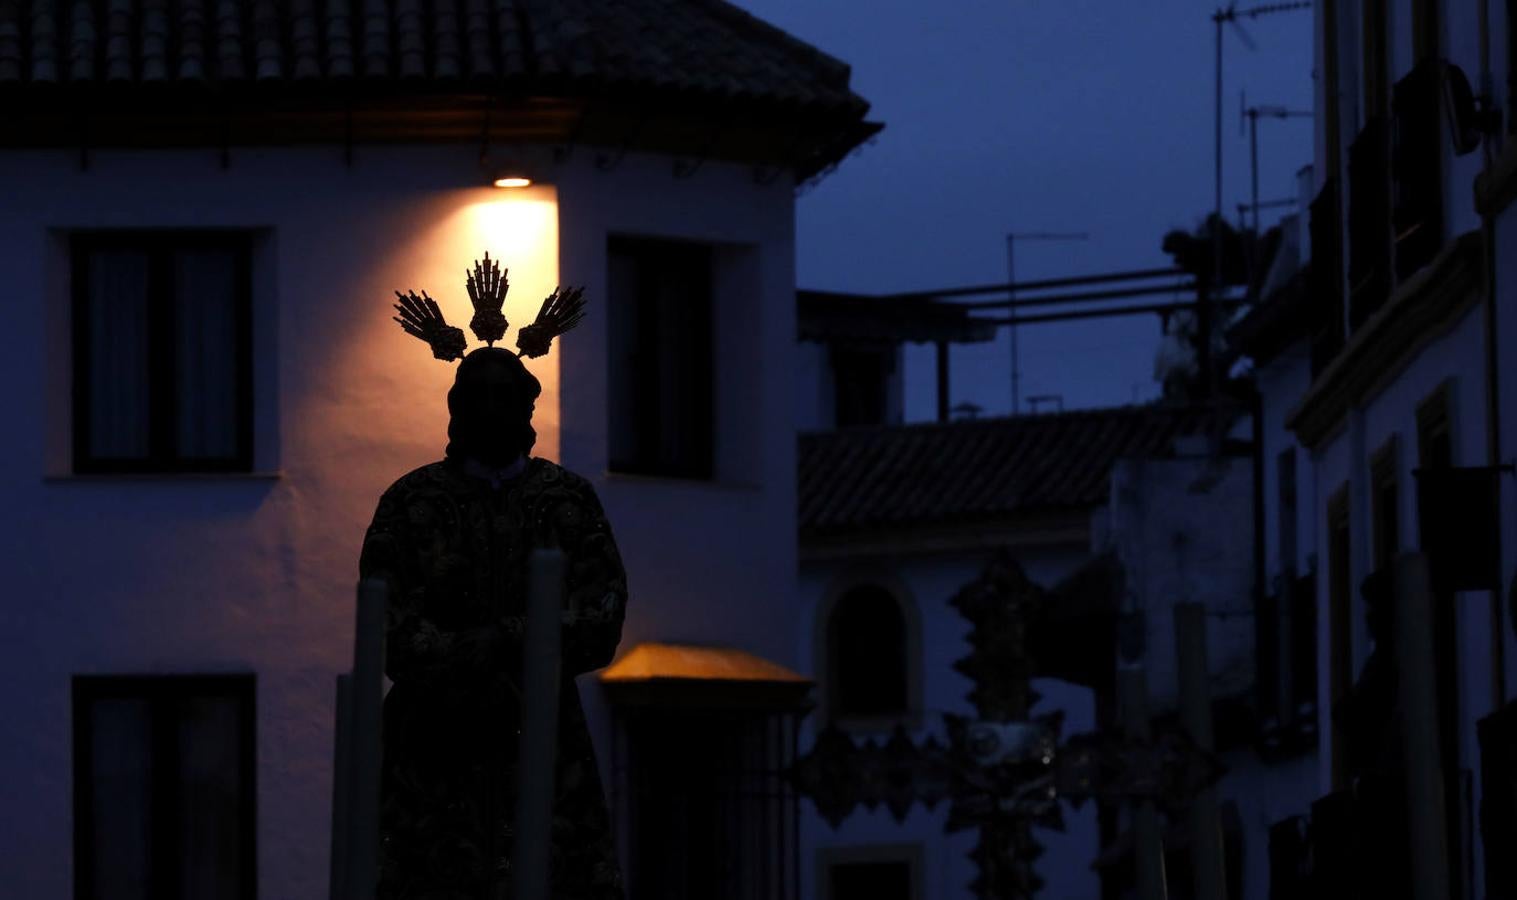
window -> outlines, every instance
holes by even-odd
[[[713,366],[713,248],[693,243],[616,236],[609,243],[609,460],[612,471],[705,479],[713,475],[714,435]]]
[[[207,897],[250,900],[255,896],[253,676],[78,676],[73,681],[75,866],[77,897],[86,900],[174,900]]]
[[[250,236],[231,232],[110,232],[76,234],[71,243],[73,307],[74,465],[75,472],[187,472],[251,470],[252,451],[251,414]]]
[[[1316,722],[1316,598],[1314,573],[1298,577],[1296,448],[1292,447],[1281,452],[1276,459],[1279,560],[1272,596],[1261,598],[1256,636],[1256,666],[1260,706],[1265,718],[1261,736],[1265,748],[1273,752],[1291,752],[1315,746]]]
[[[909,670],[907,622],[901,604],[891,592],[877,585],[865,585],[850,589],[835,602],[827,622],[828,682],[828,712],[831,719],[865,719],[897,717],[910,711],[908,686]]]
[[[895,369],[894,348],[851,347],[833,345],[830,353],[834,384],[835,420],[838,427],[886,424],[887,419],[890,378]]]
[[[1353,682],[1352,595],[1350,561],[1351,543],[1346,486],[1340,489],[1327,504],[1327,562],[1329,643],[1329,671],[1330,711],[1349,691]],[[1334,786],[1342,786],[1346,773],[1345,731],[1334,714],[1331,767]]]

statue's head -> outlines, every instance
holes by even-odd
[[[541,392],[541,385],[515,354],[502,348],[479,348],[468,354],[458,366],[454,384],[447,396],[450,417],[447,453],[448,458],[471,458],[492,467],[504,467],[520,456],[529,453],[535,442],[536,435],[531,423],[535,402]]]
[[[546,298],[534,322],[518,330],[518,354],[492,345],[503,338],[508,324],[501,310],[508,285],[505,271],[485,254],[484,262],[476,262],[472,273],[466,271],[466,285],[475,313],[470,325],[477,338],[490,345],[465,354],[468,343],[461,329],[448,325],[435,301],[425,294],[397,293],[396,320],[406,332],[428,343],[435,358],[445,361],[461,360],[448,400],[450,415],[448,457],[472,459],[501,468],[531,450],[536,438],[530,422],[534,405],[542,390],[539,382],[526,368],[519,357],[539,358],[547,353],[553,339],[575,327],[583,317],[582,289],[557,289]]]

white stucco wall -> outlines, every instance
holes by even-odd
[[[0,364],[7,385],[7,441],[0,443],[1,546],[8,579],[0,620],[11,649],[0,657],[0,809],[27,811],[0,819],[0,880],[5,893],[44,900],[71,896],[70,676],[81,673],[257,672],[258,891],[267,899],[326,894],[334,674],[350,666],[356,561],[361,538],[380,492],[399,474],[442,456],[451,371],[389,321],[393,289],[427,289],[460,326],[468,318],[463,269],[486,248],[512,268],[508,318],[522,325],[558,278],[584,285],[591,305],[585,325],[534,367],[546,389],[538,408],[539,452],[593,479],[619,535],[632,593],[623,647],[647,638],[731,642],[793,666],[794,462],[789,355],[794,344],[792,193],[789,184],[756,185],[745,169],[709,163],[688,180],[671,177],[669,160],[630,156],[613,172],[598,171],[587,149],[550,171],[550,187],[512,195],[483,186],[476,148],[359,148],[351,168],[334,148],[235,150],[224,172],[214,151],[94,152],[89,171],[79,171],[76,151],[4,153],[0,167],[0,257],[13,343]],[[87,228],[228,227],[262,229],[255,260],[258,475],[190,478],[68,478],[67,287],[59,231]],[[606,476],[605,245],[610,232],[719,242],[719,480],[712,485]],[[605,737],[598,690],[581,682],[600,741]]]
[[[1325,524],[1328,499],[1344,483],[1350,486],[1351,583],[1353,596],[1354,670],[1357,674],[1371,650],[1359,586],[1370,573],[1371,513],[1368,491],[1371,456],[1394,436],[1398,441],[1398,524],[1402,549],[1419,547],[1414,469],[1418,466],[1416,408],[1445,382],[1449,385],[1454,464],[1462,467],[1486,465],[1486,399],[1484,365],[1483,312],[1478,305],[1395,372],[1383,390],[1349,412],[1347,425],[1316,450],[1318,489],[1312,515]],[[1474,797],[1480,797],[1480,765],[1475,723],[1496,708],[1492,645],[1493,625],[1489,593],[1463,592],[1455,595],[1457,608],[1459,727],[1459,764],[1472,780]],[[1331,730],[1329,718],[1329,634],[1326,529],[1318,532],[1319,575],[1318,584],[1319,678],[1320,790],[1331,790]],[[1476,896],[1482,896],[1483,849],[1477,834],[1474,840]]]
[[[1126,592],[1131,602],[1145,613],[1147,641],[1146,658],[1151,710],[1175,709],[1178,688],[1173,609],[1180,602],[1204,603],[1208,611],[1208,652],[1214,697],[1244,691],[1253,683],[1252,591],[1253,587],[1251,462],[1245,458],[1212,460],[1181,457],[1176,459],[1120,460],[1111,475],[1110,537],[1124,567]]]
[[[967,695],[973,684],[952,665],[968,652],[969,625],[948,602],[961,588],[979,575],[988,557],[982,553],[946,553],[921,556],[804,563],[801,570],[800,653],[813,677],[821,680],[818,642],[825,641],[825,625],[820,616],[826,598],[861,582],[876,582],[905,592],[917,611],[922,651],[923,726],[910,732],[918,743],[931,734],[946,744],[942,713],[973,715]],[[923,848],[924,887],[932,900],[968,900],[976,872],[967,855],[976,841],[975,831],[946,834],[947,801],[930,811],[917,804],[903,823],[897,823],[885,807],[870,811],[859,808],[835,830],[820,817],[809,801],[802,802],[802,899],[813,900],[818,883],[817,851],[873,844],[918,844]],[[1078,811],[1066,805],[1064,833],[1038,829],[1035,835],[1046,851],[1036,867],[1046,883],[1043,896],[1076,900],[1096,900],[1100,888],[1090,865],[1098,849],[1095,810],[1089,803]],[[1033,686],[1043,697],[1033,711],[1036,716],[1059,708],[1065,712],[1065,736],[1094,728],[1094,700],[1090,690],[1050,679],[1036,679]],[[1089,554],[1083,546],[1052,545],[1017,553],[1031,580],[1049,587],[1078,566]],[[801,737],[803,753],[820,727],[815,714],[806,720]],[[855,738],[889,739],[888,731]]]

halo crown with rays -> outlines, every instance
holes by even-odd
[[[467,349],[467,341],[462,330],[447,323],[437,303],[424,291],[418,296],[414,291],[396,292],[395,321],[409,334],[428,344],[435,358],[445,361],[461,360]],[[482,261],[475,261],[473,271],[466,271],[465,283],[474,313],[468,326],[478,339],[490,346],[503,339],[509,324],[501,310],[508,290],[507,270],[500,267],[498,260],[492,261],[487,252]],[[517,339],[518,357],[539,358],[547,353],[554,339],[571,330],[583,320],[585,304],[582,288],[567,288],[560,286],[546,297],[533,323],[519,329]]]

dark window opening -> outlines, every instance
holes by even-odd
[[[890,377],[895,371],[894,347],[868,348],[833,346],[830,353],[834,384],[835,420],[838,427],[888,424],[887,420]]]
[[[81,900],[183,900],[205,897],[251,900],[255,897],[254,732],[254,683],[251,675],[231,676],[78,676],[73,681],[74,750],[75,896]]]
[[[252,377],[250,239],[245,233],[105,232],[77,234],[71,244],[73,310],[74,470],[80,473],[246,471],[252,468]]]
[[[828,622],[827,646],[830,663],[830,710],[834,718],[894,716],[908,713],[908,656],[906,620],[899,603],[889,591],[875,585],[852,589],[838,600]]]
[[[713,334],[713,248],[695,243],[614,236],[609,243],[609,460],[612,471],[693,478],[711,478],[714,466]]]
[[[828,869],[829,890],[828,900],[912,900],[912,874],[910,861],[905,860],[834,863]]]
[[[1258,613],[1256,635],[1256,675],[1261,718],[1260,738],[1263,752],[1285,755],[1316,746],[1316,622],[1314,573],[1297,577],[1297,491],[1296,450],[1293,446],[1276,455],[1278,569],[1271,594],[1263,598]]]

